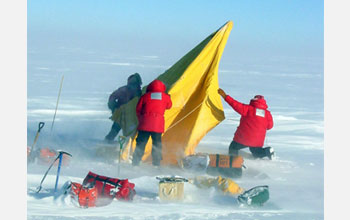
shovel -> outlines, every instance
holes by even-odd
[[[35,137],[33,145],[31,147],[27,162],[29,163],[33,162],[35,157],[34,156],[34,152],[33,154],[34,148],[34,147],[38,139],[39,135],[40,132],[43,127],[44,127],[45,123],[43,122],[39,122],[38,129],[38,130]]]
[[[118,141],[120,146],[119,153],[118,168],[118,177],[120,174],[120,167],[121,153],[123,146],[126,141],[126,137],[124,136],[118,136]]]

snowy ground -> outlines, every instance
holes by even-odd
[[[56,175],[56,168],[52,169],[43,185],[44,189],[40,194],[33,193],[48,167],[37,164],[30,164],[27,168],[27,219],[190,219],[310,219],[323,219],[324,215],[323,198],[324,179],[323,110],[323,60],[299,58],[286,58],[253,60],[245,64],[238,61],[232,62],[224,51],[219,73],[220,86],[229,94],[246,104],[254,94],[264,94],[274,119],[275,126],[267,135],[266,145],[273,146],[278,157],[274,161],[245,159],[245,165],[251,170],[243,171],[243,177],[235,180],[241,187],[248,189],[257,185],[270,185],[270,199],[262,208],[248,208],[239,206],[234,198],[221,195],[213,189],[203,190],[186,183],[185,188],[185,198],[183,203],[162,203],[157,195],[158,183],[154,176],[161,174],[173,174],[187,176],[196,175],[176,169],[166,168],[156,170],[146,165],[137,171],[126,164],[122,164],[120,178],[127,178],[136,185],[137,194],[133,202],[124,202],[114,201],[111,205],[99,208],[83,209],[75,207],[68,197],[53,198],[53,191]],[[144,84],[148,83],[174,63],[191,48],[171,60],[156,56],[125,56],[110,52],[105,53],[86,50],[82,48],[54,47],[45,49],[28,46],[28,71],[27,128],[28,146],[32,145],[40,120],[46,123],[40,134],[37,147],[47,147],[66,150],[74,155],[68,167],[62,167],[59,187],[67,180],[81,182],[89,170],[105,176],[117,177],[118,164],[104,161],[94,156],[93,143],[105,136],[111,127],[110,114],[106,106],[106,101],[110,92],[125,84],[127,76],[137,71],[142,75]],[[226,153],[240,117],[224,102],[226,119],[209,133],[199,144],[196,152]],[[52,134],[50,130],[56,103],[61,75],[65,76],[57,114]],[[267,178],[255,178],[253,170],[260,170],[267,174]]]

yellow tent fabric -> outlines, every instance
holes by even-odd
[[[202,138],[225,118],[221,98],[217,92],[218,88],[218,69],[220,60],[229,35],[233,25],[233,21],[229,21],[218,30],[209,36],[189,52],[171,67],[157,78],[163,82],[167,87],[167,92],[171,97],[173,105],[171,109],[165,111],[165,131],[162,137],[162,165],[177,165],[180,160],[184,157],[195,153],[195,149]],[[127,155],[133,152],[136,146],[135,135],[133,138],[125,148],[122,158],[127,159]],[[144,161],[151,159],[152,144],[150,139],[146,146],[144,155],[142,159]],[[143,90],[145,93],[146,85]],[[129,107],[129,103],[127,103],[127,108]]]

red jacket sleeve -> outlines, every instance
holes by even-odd
[[[249,108],[249,105],[244,104],[237,101],[228,95],[227,95],[225,99],[226,102],[238,113],[243,116],[246,116],[247,113]]]
[[[273,126],[273,120],[272,116],[270,112],[268,112],[267,117],[267,122],[268,120],[267,126],[267,130],[270,130]]]
[[[166,109],[170,109],[172,106],[171,96],[167,94],[168,98],[168,102],[166,106]]]

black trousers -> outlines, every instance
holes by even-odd
[[[152,141],[152,164],[156,166],[159,166],[162,159],[162,148],[161,137],[162,133],[160,133],[144,131],[138,130],[138,135],[136,139],[136,147],[133,156],[132,164],[135,166],[139,165],[140,162],[144,153],[146,144],[147,144],[149,138],[151,135]]]
[[[266,152],[265,148],[259,147],[251,147],[243,145],[234,141],[232,141],[229,147],[229,154],[232,155],[238,155],[238,151],[241,149],[246,148],[248,147],[253,156],[253,157],[258,158],[262,158],[266,156],[268,156]]]

